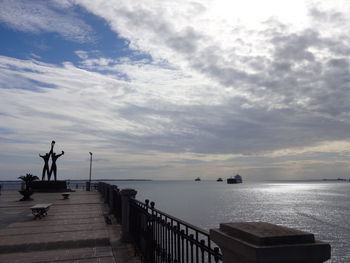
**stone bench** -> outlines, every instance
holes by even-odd
[[[34,215],[35,219],[37,218],[41,219],[42,217],[46,216],[49,209],[52,205],[53,204],[50,203],[46,204],[37,204],[29,208],[32,210],[32,214]]]
[[[69,199],[70,193],[62,193],[63,200],[64,199]]]

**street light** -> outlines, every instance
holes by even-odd
[[[92,152],[89,152],[90,156],[90,167],[89,182],[89,186],[87,190],[90,191],[91,187],[91,178],[92,164]]]

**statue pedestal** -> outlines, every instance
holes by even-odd
[[[70,191],[67,187],[66,181],[35,181],[30,184],[31,190],[35,191],[36,192],[63,192]]]

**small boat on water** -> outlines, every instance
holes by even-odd
[[[238,174],[235,176],[227,179],[227,183],[230,184],[236,184],[241,183],[243,182],[242,177]]]
[[[224,180],[220,177],[215,181],[220,182],[222,182]]]
[[[195,181],[201,181],[200,177],[196,177],[198,178],[195,178]]]

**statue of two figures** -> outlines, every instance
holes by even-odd
[[[49,153],[47,153],[44,155],[39,155],[44,161],[44,165],[42,173],[42,180],[45,180],[45,174],[47,174],[47,178],[49,182],[50,180],[53,172],[54,176],[54,179],[56,182],[57,178],[57,167],[56,162],[58,158],[64,154],[64,152],[63,150],[61,154],[56,154],[53,150],[55,143],[55,141],[52,141],[51,145],[51,149]],[[51,169],[49,166],[49,162],[51,156]]]

